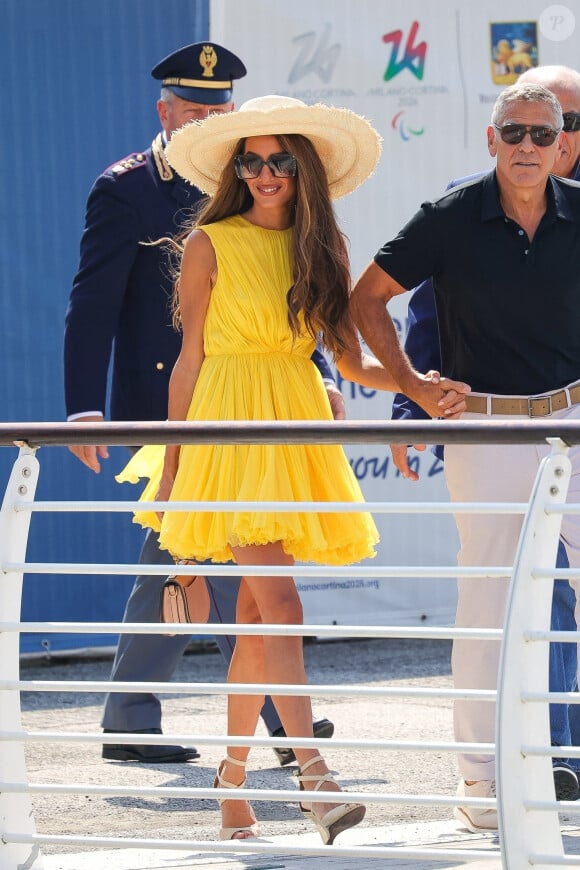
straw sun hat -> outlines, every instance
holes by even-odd
[[[166,149],[167,159],[180,175],[202,191],[211,195],[216,192],[223,168],[233,156],[238,140],[252,136],[286,134],[300,134],[312,141],[326,170],[331,197],[337,199],[353,191],[372,174],[379,160],[381,149],[381,137],[366,119],[345,108],[334,108],[322,104],[308,105],[297,99],[275,95],[268,95],[252,99],[244,103],[238,111],[211,116],[203,121],[192,122],[174,132]]]

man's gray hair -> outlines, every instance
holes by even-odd
[[[160,94],[160,100],[164,102],[169,104],[173,102],[175,95],[171,89],[167,87],[162,87]]]
[[[517,83],[503,90],[497,98],[492,111],[491,124],[496,126],[504,116],[506,108],[512,103],[521,102],[536,102],[548,104],[553,111],[555,127],[561,130],[563,123],[562,110],[559,102],[552,92],[538,84],[526,83]]]

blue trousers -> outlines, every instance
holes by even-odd
[[[549,662],[549,691],[564,691],[569,692],[578,690],[577,673],[577,645],[573,643],[555,643],[550,643]],[[577,705],[550,704],[550,726],[552,743],[560,745],[579,745],[580,737],[580,711]],[[575,611],[576,595],[567,580],[555,580],[552,607],[551,630],[576,631]],[[556,564],[558,568],[568,568],[569,564],[564,545],[560,542]],[[575,768],[580,765],[580,759],[576,759],[571,763]]]
[[[190,636],[144,635],[123,634],[120,638],[110,678],[115,681],[170,681],[190,640]],[[102,720],[103,728],[121,731],[135,731],[152,728],[161,728],[161,703],[153,693],[110,692],[106,698]],[[123,622],[158,623],[161,589],[164,578],[156,575],[140,575],[136,579],[125,609]],[[236,623],[236,602],[241,578],[215,576],[207,579],[211,605],[209,623]],[[148,531],[139,559],[139,564],[174,564],[168,552],[159,548],[157,534]],[[282,726],[271,699],[267,698],[261,713],[270,734]],[[216,635],[216,642],[228,666],[236,643],[234,636]]]

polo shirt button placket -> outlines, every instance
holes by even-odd
[[[525,236],[525,231],[521,228],[520,227],[517,231],[518,236],[523,237]],[[527,256],[529,252],[529,248],[528,247],[524,249],[524,255],[526,255]]]

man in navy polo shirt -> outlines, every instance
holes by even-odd
[[[551,413],[559,419],[580,417],[580,273],[568,266],[580,253],[580,187],[552,175],[561,151],[563,118],[560,105],[551,92],[535,84],[518,84],[500,93],[487,132],[488,149],[497,164],[492,172],[449,191],[432,203],[425,203],[398,235],[383,246],[354,287],[352,300],[353,316],[370,348],[418,405],[434,418],[438,416],[434,391],[421,385],[399,343],[385,306],[389,299],[433,276],[441,345],[442,373],[469,383],[473,392],[467,398],[468,418],[481,419],[488,410],[504,419],[516,418],[531,407],[534,417]],[[526,501],[545,448],[489,445],[447,445],[445,452],[445,472],[452,501]],[[460,538],[459,566],[513,564],[522,518],[460,515],[455,516]],[[509,578],[458,581],[458,627],[501,627]],[[492,641],[455,641],[452,665],[456,687],[495,689],[499,646]],[[494,705],[459,701],[455,706],[455,738],[462,742],[494,742]],[[462,795],[482,797],[495,794],[494,756],[467,754],[459,756]],[[580,524],[576,517],[564,517],[562,535],[571,566],[580,566]],[[470,830],[496,830],[497,814],[487,809],[469,817],[463,808],[458,808]],[[569,451],[574,469],[569,500],[578,501],[580,450]]]
[[[580,181],[580,73],[568,67],[557,65],[547,65],[534,68],[521,75],[517,82],[541,84],[554,94],[562,107],[564,123],[560,155],[554,167],[554,174]],[[409,303],[408,326],[405,350],[416,370],[440,369],[439,333],[432,281],[428,279],[414,291]],[[549,689],[554,692],[576,691],[578,686],[578,659],[575,644],[554,642],[550,644],[549,663]],[[580,736],[580,708],[576,705],[550,704],[550,728],[553,745],[573,745]],[[552,630],[576,630],[575,609],[576,595],[567,580],[555,580],[551,624]],[[560,759],[553,759],[556,797],[561,800],[575,800],[578,796],[578,759],[568,763]],[[427,415],[422,409],[401,393],[394,396],[392,419],[424,419]],[[418,474],[408,466],[407,448],[403,445],[390,445],[395,465],[405,477],[411,480],[418,480]],[[569,568],[564,544],[559,542],[557,568]],[[484,173],[450,182],[449,189]],[[435,454],[443,458],[443,447],[434,447]],[[421,450],[425,445],[416,445]]]

